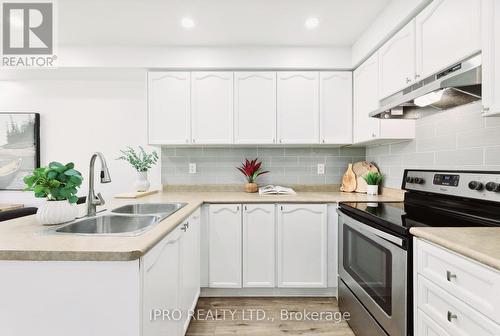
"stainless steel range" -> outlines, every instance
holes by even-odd
[[[413,335],[412,286],[412,241],[409,229],[414,226],[470,227],[475,226],[500,226],[500,172],[405,170],[402,188],[406,190],[404,202],[352,203],[340,203],[339,214],[339,305],[342,312],[350,312],[351,316],[349,323],[357,336],[402,336]]]

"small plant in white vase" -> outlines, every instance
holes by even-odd
[[[64,165],[58,162],[51,162],[47,167],[35,168],[31,175],[24,176],[24,181],[27,186],[25,190],[34,192],[35,197],[40,198],[44,198],[47,200],[38,208],[36,216],[39,222],[44,225],[54,225],[74,220],[78,213],[76,205],[78,198],[76,195],[79,187],[81,186],[83,179],[80,172],[74,169],[74,163],[68,163]]]
[[[130,147],[120,151],[123,154],[117,159],[126,161],[132,165],[137,172],[137,179],[134,184],[134,187],[137,192],[144,192],[149,190],[150,184],[147,173],[158,161],[158,155],[156,151],[150,153],[146,152],[142,146],[140,146],[138,151]]]
[[[367,194],[370,195],[378,195],[379,187],[379,186],[383,180],[383,175],[377,172],[369,172],[361,177],[366,181],[367,185]]]

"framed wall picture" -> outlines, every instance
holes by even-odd
[[[0,190],[21,190],[25,188],[23,178],[35,168],[40,166],[40,115],[37,113],[10,113],[0,112]]]

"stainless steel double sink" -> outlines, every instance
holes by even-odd
[[[176,202],[174,203],[154,203],[132,204],[122,206],[112,210],[111,212],[100,216],[90,217],[66,224],[54,230],[53,233],[66,234],[89,235],[109,235],[132,236],[138,235],[144,232],[162,220],[170,216],[177,211],[184,207],[188,203],[182,203]]]

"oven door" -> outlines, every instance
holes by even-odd
[[[407,252],[404,247],[403,239],[392,235],[360,222],[339,211],[339,276],[363,305],[390,336],[401,336],[406,335],[407,329],[406,321],[407,311]]]

